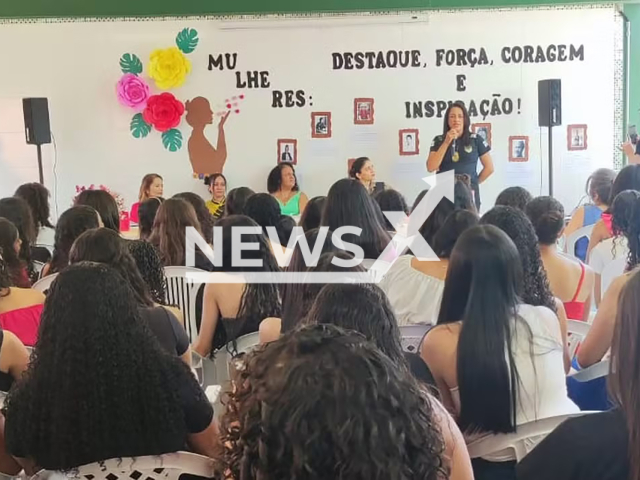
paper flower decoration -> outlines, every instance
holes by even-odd
[[[147,101],[150,95],[149,87],[145,81],[136,75],[131,73],[127,73],[121,78],[116,87],[117,96],[120,103],[137,111],[142,111],[146,106]]]
[[[165,90],[181,86],[184,82],[191,69],[191,63],[179,48],[175,47],[165,49],[158,49],[152,52],[150,58],[149,71],[149,75],[155,82],[156,86],[160,89]]]
[[[143,114],[143,118],[146,123],[153,126],[157,131],[164,132],[173,128],[179,125],[182,116],[185,110],[183,103],[176,99],[173,94],[166,92],[159,95],[150,96]]]

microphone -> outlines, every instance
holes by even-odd
[[[456,140],[458,139],[454,139],[451,145],[452,151],[452,158],[455,155],[456,151]]]

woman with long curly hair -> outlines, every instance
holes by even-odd
[[[467,452],[458,429],[439,403],[424,392],[408,374],[359,334],[345,331],[332,325],[314,325],[286,334],[278,340],[257,349],[248,356],[235,390],[230,394],[227,410],[221,421],[221,442],[225,448],[219,460],[219,470],[238,480],[277,480],[293,478],[350,480],[471,479],[472,475]]]
[[[133,258],[140,273],[149,290],[152,300],[159,305],[166,305],[166,281],[163,269],[163,265],[158,252],[154,246],[147,242],[140,240],[126,241],[126,247]]]
[[[24,288],[31,288],[31,282],[29,278],[26,264],[19,256],[21,242],[18,230],[14,224],[5,218],[0,217],[0,253],[4,258],[5,263],[13,286]]]
[[[105,265],[84,262],[69,267],[60,273],[49,292],[43,315],[39,340],[24,378],[11,390],[4,407],[6,445],[8,452],[20,459],[29,474],[37,469],[66,470],[105,459],[156,455],[183,450],[187,444],[197,453],[213,456],[216,436],[212,408],[189,368],[177,358],[164,352],[142,319],[133,292],[125,280],[113,269]]]
[[[485,225],[493,225],[505,232],[515,245],[518,251],[522,267],[522,278],[523,286],[520,299],[525,304],[533,306],[544,306],[552,310],[557,316],[560,323],[560,327],[565,348],[565,369],[568,373],[570,366],[570,361],[567,340],[567,316],[561,300],[554,297],[551,291],[538,246],[538,239],[534,228],[531,222],[524,212],[516,208],[505,206],[496,206],[481,217],[480,224]]]
[[[49,202],[50,192],[45,186],[39,183],[29,183],[19,186],[14,195],[16,197],[21,198],[27,202],[31,210],[34,226],[37,233],[36,244],[53,247],[54,235],[54,227],[50,221],[50,207]]]
[[[202,319],[194,349],[202,356],[213,356],[216,351],[227,345],[231,353],[235,353],[235,339],[246,334],[257,332],[261,321],[268,317],[281,317],[281,305],[277,284],[271,282],[267,283],[239,282],[234,283],[207,283],[204,292]],[[259,228],[258,224],[246,216],[234,215],[219,220],[215,226],[222,228],[221,264],[214,267],[214,272],[236,275],[255,272],[268,274],[278,272],[279,268],[266,238],[262,233],[243,234],[243,242],[257,244],[259,249],[243,251],[242,260],[257,260],[260,266],[236,266],[232,261],[233,253],[232,230],[237,227],[252,227]]]
[[[191,354],[188,336],[181,322],[182,315],[179,310],[155,304],[148,289],[137,268],[134,259],[129,253],[126,245],[127,241],[111,230],[103,228],[86,231],[75,241],[69,256],[70,264],[86,261],[100,263],[113,267],[127,282],[133,292],[142,317],[148,324],[155,336],[166,351],[181,358],[187,365],[191,365]]]
[[[0,217],[3,217],[13,223],[18,230],[21,243],[18,255],[20,259],[26,266],[29,279],[32,283],[37,281],[37,274],[34,268],[32,247],[34,246],[37,236],[35,229],[30,207],[26,201],[21,198],[13,197],[0,199]]]
[[[216,218],[211,214],[204,201],[200,196],[192,192],[183,192],[173,196],[172,198],[181,199],[191,204],[195,212],[200,225],[203,236],[209,245],[213,243],[213,226]]]
[[[42,277],[60,272],[69,265],[69,253],[75,240],[85,231],[103,226],[101,218],[96,210],[88,206],[81,205],[72,207],[64,212],[60,217],[56,226],[56,230],[52,260],[42,269]]]

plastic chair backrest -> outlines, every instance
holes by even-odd
[[[589,367],[579,371],[568,376],[579,382],[588,382],[595,379],[607,376],[610,370],[610,360],[606,359],[599,362]]]
[[[176,266],[168,266],[164,270],[167,285],[166,292],[166,299],[168,304],[178,306],[184,316],[186,330],[191,342],[195,341],[198,334],[196,312],[196,300],[198,291],[203,284],[186,279],[187,273],[208,273],[204,271],[196,268]]]
[[[609,263],[603,268],[601,276],[601,295],[605,295],[604,294],[612,282],[616,277],[621,276],[624,272],[626,266],[627,260],[626,256],[615,259]]]
[[[579,344],[582,342],[588,333],[591,327],[591,324],[583,321],[573,320],[567,320],[567,330],[569,335],[568,342],[570,359],[574,357]]]
[[[401,341],[402,349],[406,352],[415,353],[419,353],[421,344],[424,337],[431,327],[431,325],[407,325],[405,326],[400,326]]]
[[[575,246],[577,242],[582,238],[586,237],[588,240],[590,237],[594,227],[594,224],[582,227],[574,232],[566,238],[565,245],[565,252],[574,257],[575,257]]]
[[[212,459],[196,454],[184,452],[177,452],[154,456],[130,457],[105,460],[86,465],[64,472],[42,470],[32,477],[32,480],[63,479],[98,480],[128,480],[142,478],[146,480],[177,480],[182,474],[188,474],[206,478],[214,477],[214,463]]]
[[[506,434],[490,434],[472,442],[467,445],[468,451],[471,458],[481,458],[506,449],[512,449],[515,453],[516,460],[519,462],[529,452],[524,441],[530,438],[543,435],[547,435],[567,419],[581,416],[593,412],[582,412],[578,413],[550,417],[530,422],[517,426],[517,432]]]
[[[46,294],[46,292],[50,289],[51,285],[58,275],[58,273],[54,273],[47,276],[39,280],[33,284],[32,289],[39,291]]]

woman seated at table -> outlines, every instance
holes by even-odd
[[[375,181],[376,175],[374,166],[371,160],[367,157],[359,157],[354,161],[349,170],[349,178],[359,181],[365,188],[368,193],[373,193],[375,188]]]
[[[211,195],[211,199],[207,200],[206,205],[211,215],[217,220],[224,214],[226,200],[227,182],[225,177],[222,173],[217,173],[207,177],[207,183],[209,191]]]
[[[267,191],[278,201],[282,215],[298,216],[303,212],[308,202],[308,196],[300,191],[294,169],[292,163],[282,162],[272,169],[267,180]]]
[[[139,207],[142,202],[151,198],[163,197],[163,179],[160,175],[153,173],[147,174],[143,177],[139,191],[138,202],[133,204],[130,211],[130,218],[132,222],[139,223]]]

